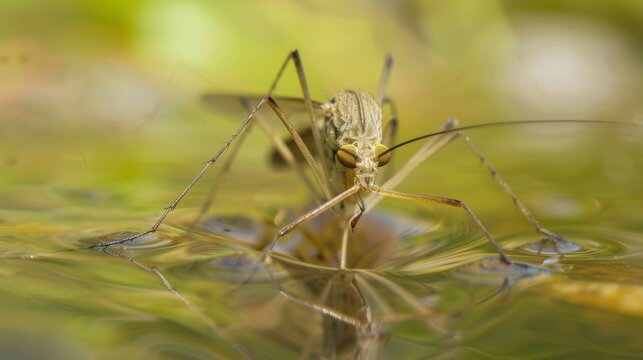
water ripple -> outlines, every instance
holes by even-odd
[[[503,242],[504,246],[515,249],[520,252],[531,255],[552,256],[561,256],[571,259],[589,259],[596,260],[602,258],[625,255],[628,251],[629,246],[626,239],[622,238],[612,230],[608,231],[599,229],[577,229],[574,231],[565,231],[565,238],[573,244],[577,244],[578,248],[574,246],[559,248],[557,252],[551,242],[545,243],[541,246],[541,242],[533,242],[534,237],[533,233],[516,234]],[[577,250],[569,252],[572,248]]]

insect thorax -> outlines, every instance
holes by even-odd
[[[326,123],[325,128],[330,153],[333,157],[335,153],[343,145],[354,145],[357,149],[357,161],[355,169],[355,181],[364,187],[374,184],[377,173],[377,164],[375,160],[375,146],[382,142],[382,113],[380,105],[370,94],[348,90],[337,94],[333,99],[323,105]]]

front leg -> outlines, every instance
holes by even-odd
[[[370,190],[381,195],[388,197],[419,202],[432,203],[446,205],[456,207],[464,210],[493,246],[499,255],[501,261],[506,264],[513,264],[513,263],[502,248],[484,225],[470,208],[465,203],[460,200],[442,197],[421,194],[417,194],[397,191],[382,188],[378,186],[372,186]]]
[[[262,262],[266,262],[270,259],[273,249],[279,240],[294,230],[300,225],[309,221],[337,205],[343,202],[343,201],[357,193],[361,189],[357,184],[334,197],[318,207],[311,210],[282,228],[273,238],[269,245],[265,248],[264,253],[261,259]]]

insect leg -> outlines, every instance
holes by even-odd
[[[459,132],[464,138],[480,160],[485,166],[494,179],[497,181],[519,210],[534,227],[536,231],[544,235],[548,241],[554,241],[558,245],[573,245],[570,241],[565,239],[561,236],[542,227],[537,220],[504,179],[490,163],[471,139],[465,132]]]
[[[398,124],[397,107],[394,101],[390,98],[385,97],[386,95],[386,91],[392,70],[393,62],[392,54],[386,53],[385,61],[380,80],[376,100],[381,106],[388,105],[391,111],[391,116],[383,132],[383,144],[390,146],[392,146],[395,140],[398,128]],[[385,178],[388,179],[391,175],[393,168],[392,163],[389,161],[389,166],[385,171]]]
[[[306,186],[316,204],[323,204],[322,196],[317,190],[306,174],[303,168],[295,158],[289,147],[284,143],[283,139],[276,134],[272,127],[260,113],[256,113],[254,119],[259,126],[275,147],[286,163],[295,171]],[[194,221],[195,224],[199,222],[207,212],[213,202],[221,180],[229,171],[238,151],[242,144],[246,134],[248,133],[253,124],[249,124],[248,130],[239,137],[231,152],[227,157],[222,169],[217,175],[215,181],[202,205],[199,214]],[[240,100],[250,113],[252,106],[247,98],[243,97]]]
[[[388,122],[383,131],[383,144],[390,146],[394,145],[396,139],[398,128],[398,117],[397,106],[394,100],[390,98],[386,98],[383,100],[382,107],[386,105],[390,106],[391,116]]]
[[[203,176],[207,171],[230,146],[250,123],[253,119],[257,111],[267,102],[269,98],[263,98],[255,107],[249,115],[228,139],[206,163],[202,168],[184,189],[162,212],[152,227],[142,232],[121,239],[103,243],[96,244],[89,247],[90,248],[103,247],[124,243],[138,238],[144,235],[155,232],[170,212],[174,210],[185,196]]]
[[[259,113],[256,113],[255,119],[266,135],[273,143],[278,152],[290,167],[293,168],[298,175],[306,185],[314,200],[317,204],[321,204],[323,199],[312,184],[288,147],[280,137],[276,135],[268,123]],[[296,69],[306,104],[319,154],[323,153],[321,149],[321,136],[315,122],[314,115],[312,108],[312,103],[299,53],[296,49],[286,57],[270,87],[267,96],[270,97],[274,92],[289,62],[292,60]],[[314,159],[307,148],[304,152],[299,144],[304,142],[296,142],[298,147],[311,168],[324,194],[325,200],[331,198],[330,185],[328,184],[327,177],[322,173],[323,169]],[[195,223],[199,221],[207,211],[213,202],[220,179],[229,169],[236,155],[236,148],[226,162],[222,170],[215,181],[214,185],[203,204]],[[251,106],[246,98],[240,98],[243,104],[250,112]],[[291,134],[295,131],[293,125],[286,125],[287,128]],[[285,119],[285,114],[280,110],[274,110],[281,119],[280,113]],[[238,143],[241,143],[243,139],[239,139]]]
[[[293,50],[287,57],[279,71],[277,76],[272,85],[269,91],[269,95],[272,94],[288,63],[292,60],[296,70],[302,93],[303,93],[313,132],[318,154],[324,154],[324,150],[321,133],[315,117],[312,100],[308,86],[302,62],[298,50]],[[332,197],[330,189],[329,177],[325,173],[326,169],[314,161],[311,154],[310,160],[304,152],[304,156],[311,167],[316,178],[321,187],[326,199],[330,199]]]
[[[267,261],[270,257],[274,247],[279,240],[302,224],[312,219],[345,200],[359,191],[360,187],[356,185],[337,195],[323,204],[301,216],[284,227],[275,235],[270,243],[266,248],[261,260],[263,262]]]
[[[289,132],[301,152],[311,166],[315,167],[315,161],[312,155],[299,135],[294,128],[292,124],[272,97],[268,96],[263,98],[254,108],[247,118],[215,154],[207,161],[203,167],[186,187],[169,206],[165,208],[153,226],[147,230],[121,239],[93,245],[88,248],[104,247],[119,244],[130,241],[147,234],[155,232],[170,212],[174,210],[180,202],[190,190],[203,176],[207,171],[230,146],[250,123],[254,119],[256,114],[264,104],[268,105],[280,119]]]
[[[459,200],[449,198],[420,194],[408,193],[385,189],[378,186],[373,186],[369,189],[384,196],[388,197],[414,201],[440,204],[447,205],[463,209],[471,218],[476,225],[484,234],[491,244],[494,246],[500,257],[501,261],[507,264],[511,264],[512,262],[491,234],[474,213],[465,203]]]
[[[193,226],[201,222],[201,220],[205,217],[215,198],[221,182],[229,172],[233,162],[247,135],[251,131],[252,124],[249,124],[246,131],[241,133],[229,154],[228,155],[221,169],[214,180],[206,197],[202,204],[198,214],[192,222]],[[255,119],[256,120],[259,118],[257,113]]]
[[[326,200],[317,190],[317,189],[307,176],[305,170],[295,158],[293,153],[281,137],[276,134],[272,127],[261,114],[256,114],[256,122],[265,134],[270,140],[277,151],[288,165],[296,172],[309,191],[315,203],[320,204]],[[251,107],[246,98],[244,105],[250,109]],[[307,156],[301,150],[300,150],[303,156]],[[292,126],[287,126],[288,129],[292,129]]]
[[[398,118],[397,107],[394,101],[390,98],[383,98],[382,106],[388,105],[390,107],[391,115],[388,122],[383,130],[383,135],[382,144],[389,146],[393,146],[395,141],[396,141],[398,128]],[[392,158],[387,165],[384,171],[383,178],[388,179],[392,176],[394,169],[393,162],[394,164],[394,158]]]
[[[349,221],[348,226],[345,226],[342,233],[342,241],[341,245],[340,258],[339,269],[346,269],[347,250],[349,234],[354,231],[356,225],[359,220],[366,209],[366,206],[363,199],[358,195],[360,194],[355,194],[356,202],[358,206],[358,209]]]
[[[386,54],[384,67],[381,75],[380,82],[378,89],[376,100],[381,106],[385,99],[386,89],[388,85],[389,80],[392,69],[393,61],[392,55],[389,53]]]
[[[279,106],[272,97],[268,96],[267,99],[267,103],[279,118],[291,136],[297,147],[313,171],[318,182],[322,188],[325,197],[329,199],[332,197],[328,183],[328,179],[324,175],[321,168],[316,161],[301,137],[295,129],[293,125]]]

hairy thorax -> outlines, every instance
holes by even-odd
[[[364,188],[374,185],[377,173],[377,164],[375,160],[375,146],[382,141],[382,113],[380,105],[370,94],[350,90],[338,93],[333,99],[323,105],[326,119],[326,137],[333,153],[345,145],[354,145],[357,150],[356,155],[357,159],[354,171],[354,179],[348,179]]]

